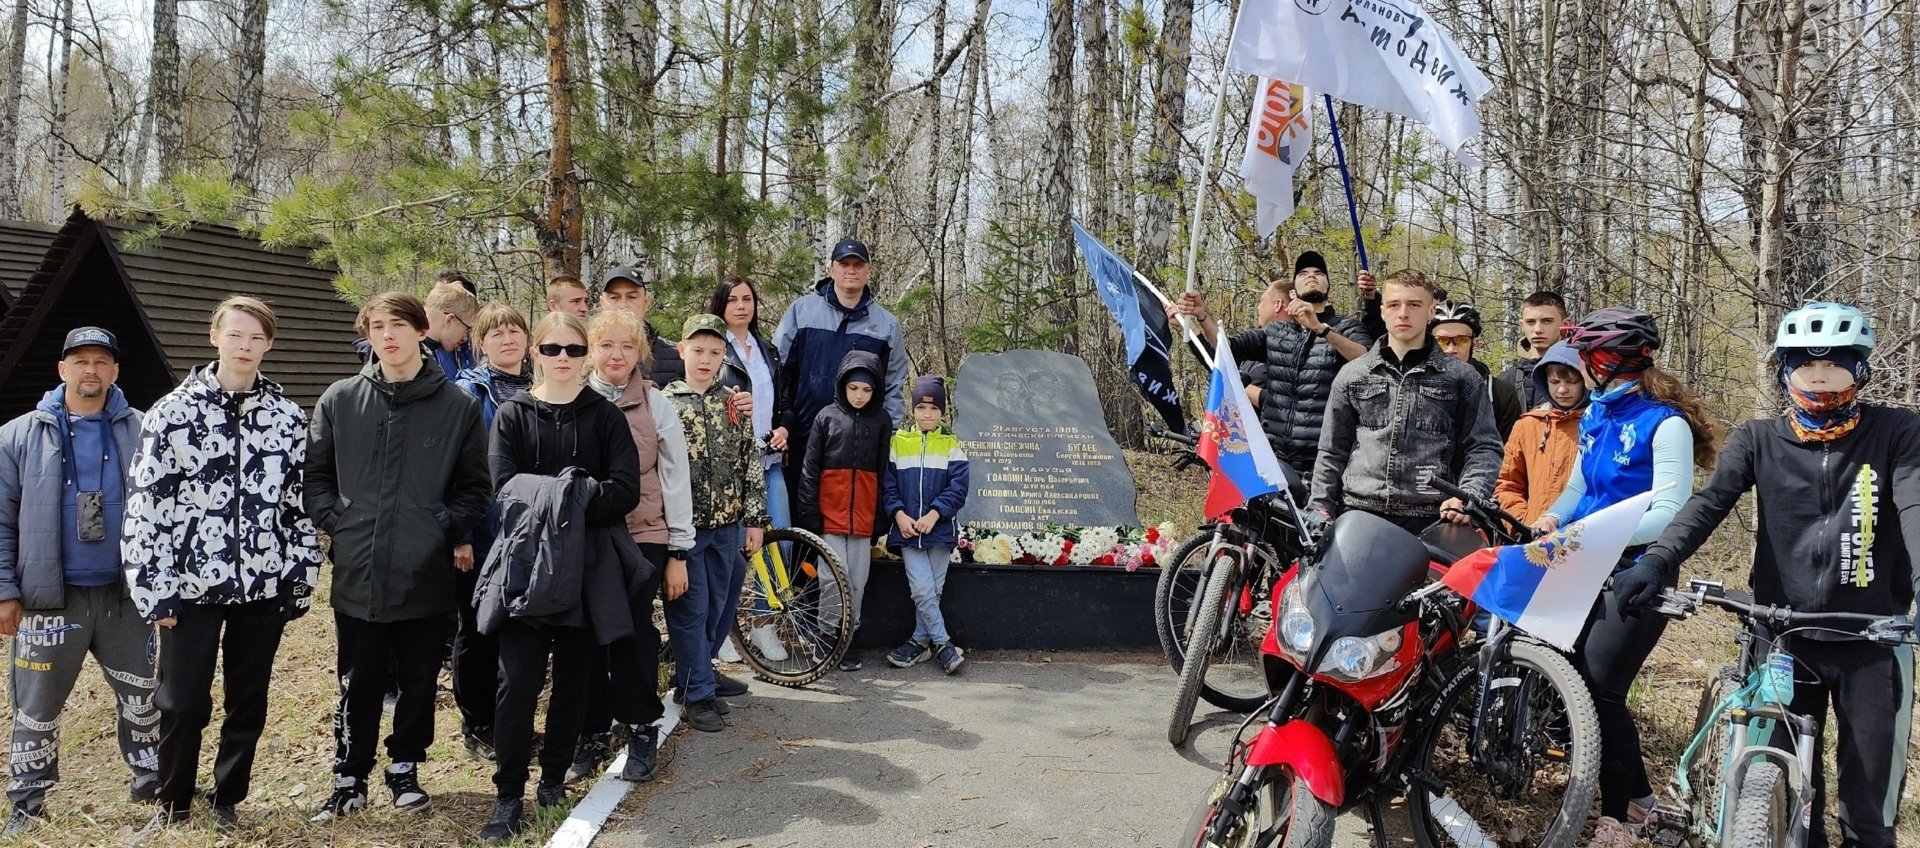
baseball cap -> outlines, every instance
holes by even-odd
[[[649,288],[651,284],[651,275],[644,272],[636,265],[623,265],[610,270],[603,275],[600,290],[604,292],[608,285],[617,280],[628,280],[643,289]]]
[[[831,261],[837,262],[850,257],[858,258],[863,262],[870,262],[870,254],[866,245],[858,239],[849,237],[841,240],[835,245],[831,255]]]
[[[681,336],[682,340],[691,339],[695,334],[704,332],[714,334],[724,340],[726,336],[725,322],[719,317],[715,315],[702,313],[691,316],[684,322]]]
[[[66,336],[61,355],[63,358],[77,348],[92,346],[105,348],[117,362],[121,354],[115,335],[99,327],[85,326],[70,331]]]

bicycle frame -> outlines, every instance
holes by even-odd
[[[1676,765],[1674,783],[1681,798],[1692,799],[1695,793],[1687,774],[1723,720],[1730,723],[1727,760],[1719,765],[1725,777],[1720,784],[1714,821],[1689,822],[1689,831],[1717,845],[1730,826],[1734,797],[1752,764],[1770,760],[1779,764],[1787,779],[1793,809],[1801,812],[1794,817],[1789,845],[1803,845],[1808,826],[1807,791],[1812,772],[1812,757],[1817,748],[1812,719],[1790,712],[1787,703],[1774,696],[1780,689],[1770,660],[1774,652],[1761,652],[1759,643],[1772,641],[1762,627],[1748,624],[1739,636],[1742,646],[1738,667],[1744,684],[1717,703],[1698,729]],[[1755,730],[1771,739],[1780,725],[1793,731],[1794,751],[1771,745],[1749,745]],[[1790,675],[1787,690],[1791,691]]]

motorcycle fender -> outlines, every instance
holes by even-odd
[[[1246,761],[1249,766],[1286,766],[1303,779],[1317,799],[1338,809],[1343,804],[1345,774],[1328,736],[1318,727],[1308,722],[1293,720],[1279,726],[1264,729],[1251,744]]]

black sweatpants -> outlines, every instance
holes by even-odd
[[[385,695],[391,689],[398,689],[392,732],[385,740],[388,755],[392,763],[415,763],[424,761],[434,736],[434,713],[441,648],[445,637],[447,620],[443,614],[398,622],[374,623],[336,612],[338,700],[334,720],[335,755],[333,774],[364,779],[372,772]]]
[[[1664,631],[1669,620],[1650,610],[1623,615],[1612,589],[1601,591],[1570,659],[1586,680],[1595,702],[1602,742],[1600,774],[1601,814],[1625,822],[1629,800],[1654,794],[1645,769],[1639,733],[1627,702],[1631,685]],[[1630,548],[1621,561],[1629,563],[1645,548]]]
[[[587,701],[581,735],[608,733],[613,720],[630,725],[652,724],[665,713],[658,692],[658,663],[662,636],[653,625],[653,599],[660,594],[663,583],[667,548],[663,543],[642,543],[637,545],[646,558],[657,566],[654,578],[642,588],[632,608],[637,635],[613,643],[595,652],[589,679]]]
[[[452,684],[455,703],[461,716],[463,730],[487,729],[493,727],[499,682],[499,657],[497,635],[479,633],[473,597],[478,582],[480,569],[477,563],[475,568],[465,572],[455,571],[454,578],[459,601],[458,624],[453,640]],[[484,562],[484,553],[476,546],[476,563]]]
[[[1792,711],[1813,717],[1824,729],[1829,703],[1837,719],[1835,752],[1838,771],[1839,817],[1844,848],[1891,848],[1896,844],[1895,821],[1905,775],[1914,681],[1912,647],[1891,648],[1855,641],[1823,641],[1797,637],[1789,647],[1797,666]],[[1826,810],[1825,756],[1814,757],[1814,811]],[[1828,843],[1823,812],[1814,816],[1807,848],[1826,848]]]
[[[202,734],[212,716],[212,684],[217,662],[224,662],[224,710],[214,770],[214,804],[221,806],[237,805],[248,796],[256,745],[264,729],[273,661],[287,620],[279,598],[232,605],[183,603],[173,628],[159,628],[155,703],[160,712],[158,756],[159,798],[172,811],[189,810],[193,798]]]
[[[552,682],[540,761],[543,780],[560,781],[571,763],[584,714],[588,678],[593,656],[600,649],[590,628],[540,627],[510,617],[499,629],[500,682],[495,717],[496,772],[493,779],[498,800],[522,799],[531,761],[534,712],[538,698],[547,681],[549,656],[552,661]]]

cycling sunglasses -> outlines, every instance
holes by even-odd
[[[550,343],[544,343],[537,346],[536,350],[540,355],[548,357],[557,357],[563,354],[571,358],[585,358],[589,352],[589,346],[582,344],[565,345]]]

